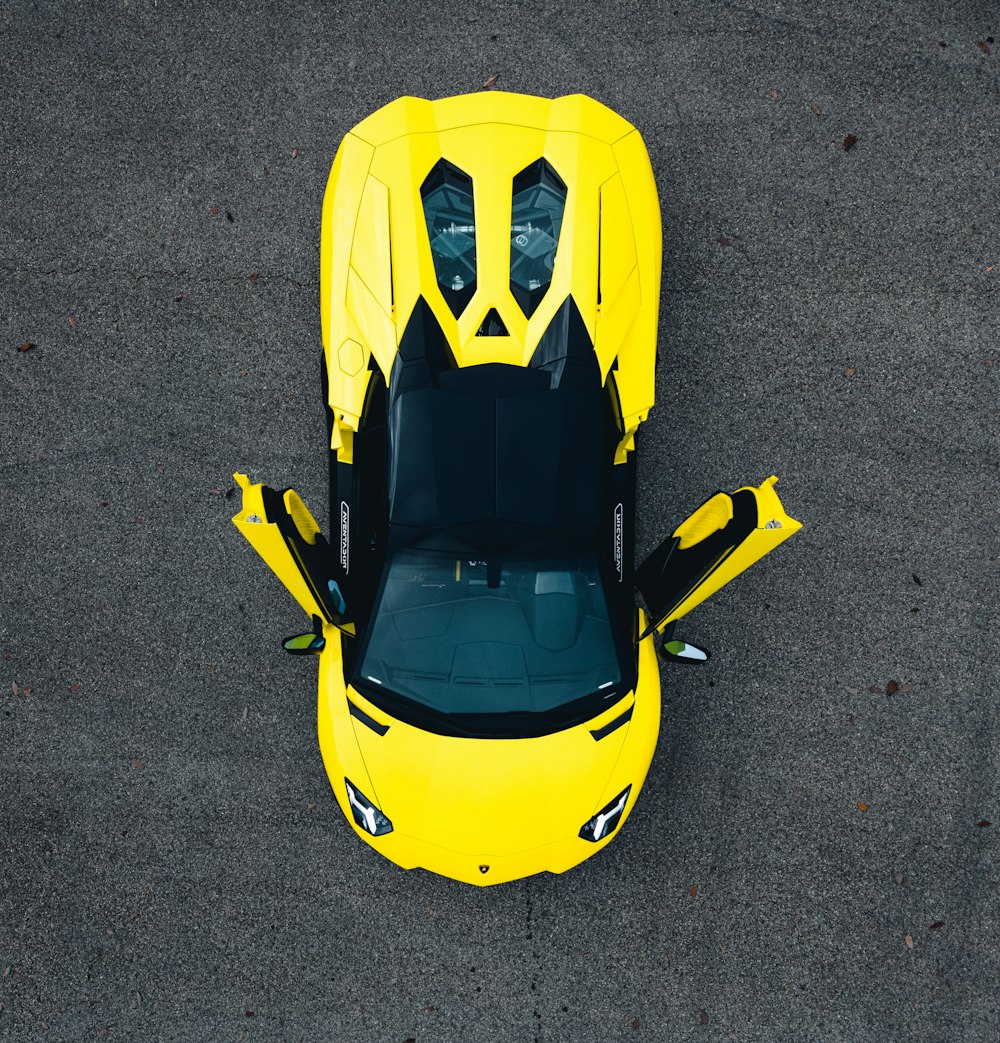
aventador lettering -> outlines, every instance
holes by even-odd
[[[623,504],[619,503],[615,508],[614,525],[614,553],[616,569],[619,583],[623,581]]]
[[[345,573],[349,573],[349,507],[345,501],[341,501],[341,508],[340,533],[340,563]]]

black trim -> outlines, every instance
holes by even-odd
[[[347,621],[337,613],[337,607],[326,583],[331,577],[331,565],[334,559],[331,547],[321,531],[317,533],[313,544],[308,544],[303,538],[283,502],[284,495],[289,489],[277,491],[265,485],[261,489],[263,506],[268,521],[276,524],[302,576],[327,622],[339,625]]]
[[[389,726],[381,724],[372,718],[348,698],[349,713],[379,735],[383,736],[389,731]]]
[[[599,729],[591,730],[591,734],[596,741],[599,741],[623,726],[631,720],[634,710],[634,705],[632,705],[621,715],[604,726]]]
[[[725,527],[710,534],[691,547],[680,549],[678,538],[673,537],[660,544],[635,571],[635,582],[649,608],[650,624],[645,633],[654,629],[695,591],[747,538],[758,525],[758,510],[756,496],[752,490],[745,489],[732,493],[733,517]]]

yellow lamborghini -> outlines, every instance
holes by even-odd
[[[358,835],[391,861],[482,886],[575,866],[612,840],[634,808],[657,742],[661,708],[657,654],[693,662],[708,654],[672,637],[673,623],[797,530],[774,491],[775,480],[709,498],[640,566],[634,569],[635,433],[653,405],[661,262],[661,226],[656,188],[644,141],[626,120],[589,97],[540,98],[493,92],[432,101],[403,97],[368,117],[344,138],[333,164],[323,207],[321,258],[322,383],[329,441],[331,543],[294,490],[276,491],[238,474],[244,502],[233,521],[313,621],[313,630],[284,640],[288,652],[319,655],[319,742],[336,799]]]

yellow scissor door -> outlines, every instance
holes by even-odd
[[[774,489],[777,478],[773,475],[756,488],[746,487],[729,494],[720,492],[711,497],[674,530],[673,536],[658,547],[636,570],[636,585],[647,603],[653,623],[649,629],[659,630],[683,616],[801,528],[801,523],[787,515]]]
[[[243,491],[243,505],[233,522],[310,617],[319,617],[329,623],[342,624],[346,608],[335,573],[335,555],[305,504],[293,489],[279,492],[261,484],[252,484],[247,475],[238,473],[234,477]]]

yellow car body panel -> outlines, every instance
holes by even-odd
[[[550,100],[497,91],[433,101],[403,97],[379,110],[346,135],[336,155],[324,197],[321,229],[320,304],[331,450],[336,454],[336,472],[367,473],[355,461],[372,429],[366,418],[373,387],[383,400],[390,394],[401,341],[422,300],[443,336],[454,368],[492,364],[529,368],[542,341],[570,300],[589,339],[612,419],[607,484],[614,489],[628,488],[635,432],[653,405],[662,248],[659,200],[646,148],[638,132],[618,114],[582,94]],[[363,641],[366,619],[350,620],[336,577],[346,580],[353,551],[348,540],[350,503],[331,504],[341,537],[331,546],[294,490],[277,492],[237,474],[244,504],[232,521],[295,598],[324,640],[319,654],[318,727],[320,748],[336,799],[359,837],[402,868],[421,868],[479,886],[569,869],[609,844],[633,810],[652,759],[660,727],[659,671],[654,637],[801,527],[783,511],[772,480],[709,500],[633,573],[630,547],[619,526],[628,494],[615,492],[607,511],[611,582],[625,583],[636,660],[610,706],[594,708],[594,717],[532,737],[469,737],[447,727],[426,729],[402,718],[351,685],[368,682],[345,668],[343,640]],[[513,179],[542,158],[566,185],[564,205],[548,287],[530,310],[512,292]],[[475,289],[456,315],[438,283],[421,188],[442,159],[472,177]],[[378,835],[358,825],[346,779],[392,826]],[[583,838],[582,827],[616,804],[629,788],[621,817],[597,843]],[[663,618],[648,619],[632,605],[633,578],[644,570],[646,603],[661,602]],[[507,335],[480,334],[491,311],[496,310]],[[675,551],[689,572],[661,578]]]
[[[637,689],[588,722],[551,735],[527,739],[469,739],[431,734],[396,720],[343,682],[339,632],[332,626],[323,630],[328,642],[320,656],[318,734],[325,764],[338,804],[360,838],[390,860],[407,869],[421,868],[477,886],[488,886],[543,872],[562,873],[583,861],[610,842],[632,811],[653,757],[659,733],[661,711],[658,666],[652,636],[641,641]],[[349,778],[393,820],[393,832],[372,837],[355,822],[348,802],[344,777]],[[629,785],[631,790],[620,825],[595,844],[578,836],[583,824]],[[631,710],[631,720],[599,741],[591,734]],[[350,701],[388,731],[382,736],[350,714]]]
[[[758,504],[758,523],[747,538],[728,555],[708,576],[692,589],[691,593],[660,623],[661,627],[681,618],[801,529],[801,523],[787,515],[774,488],[778,477],[772,476],[758,487],[744,487],[740,491],[752,492]]]
[[[275,522],[269,519],[263,500],[263,487],[260,483],[252,484],[246,474],[236,473],[234,477],[243,493],[241,510],[232,519],[233,523],[288,590],[306,614],[310,616],[323,616],[320,598]],[[300,499],[296,498],[316,533],[319,527]]]
[[[369,379],[368,352],[388,379],[400,338],[419,296],[427,300],[459,366],[498,362],[526,366],[561,303],[572,295],[597,350],[603,378],[617,359],[616,388],[626,426],[619,460],[653,403],[662,244],[659,200],[646,149],[638,132],[613,111],[583,95],[547,100],[499,91],[435,101],[402,97],[368,118],[345,137],[335,160],[324,199],[321,241],[321,320],[328,372],[329,404],[336,417],[334,444],[343,463],[352,462],[350,431],[357,431]],[[572,188],[567,199],[551,286],[530,318],[526,317],[510,292],[510,217],[513,177],[543,156]],[[438,290],[419,189],[429,170],[443,156],[463,170],[476,170],[475,212],[477,272],[476,294],[457,319]],[[488,309],[497,308],[510,337],[477,338],[476,334]],[[346,373],[339,360],[345,341],[360,343],[366,353],[362,369]]]

